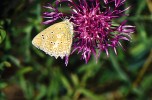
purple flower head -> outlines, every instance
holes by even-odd
[[[43,23],[48,24],[53,22],[62,17],[67,16],[74,25],[74,32],[73,45],[73,49],[72,53],[76,51],[77,51],[82,54],[82,59],[85,59],[86,63],[87,63],[90,58],[91,54],[92,54],[97,58],[99,57],[101,52],[105,52],[108,57],[109,55],[108,49],[111,48],[114,50],[115,54],[117,54],[117,50],[115,49],[119,46],[122,47],[120,40],[125,40],[129,41],[131,37],[131,33],[135,32],[134,31],[134,26],[128,25],[126,25],[126,20],[123,21],[119,24],[116,23],[116,19],[120,19],[118,18],[129,15],[123,13],[130,8],[129,7],[124,9],[123,8],[126,0],[80,0],[77,2],[72,1],[74,0],[57,0],[56,3],[56,7],[52,7],[49,3],[49,5],[45,7],[54,11],[50,12],[45,12],[43,17],[49,19]],[[58,10],[58,5],[62,3],[63,2],[67,2],[69,5],[71,9],[71,13],[70,14],[66,14]]]

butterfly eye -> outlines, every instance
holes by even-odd
[[[55,32],[50,32],[53,34]]]

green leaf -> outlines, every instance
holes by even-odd
[[[38,95],[36,98],[36,100],[42,100],[42,98],[46,95],[47,91],[47,90],[46,86],[42,84],[40,87]]]
[[[71,76],[72,81],[75,86],[78,86],[79,84],[79,80],[77,75],[73,74]]]
[[[140,15],[141,13],[144,9],[146,5],[146,0],[141,0],[143,1],[138,2],[138,8],[136,12],[136,15]]]
[[[11,67],[11,63],[10,63],[6,61],[3,62],[6,67]]]
[[[3,70],[5,66],[6,67],[11,67],[11,63],[10,63],[7,61],[2,61],[4,62],[0,63],[0,70]]]
[[[121,78],[125,81],[130,82],[129,77],[127,75],[121,68],[118,61],[115,56],[113,52],[111,50],[110,55],[110,60],[114,68],[117,72],[120,77]]]
[[[18,71],[18,75],[23,75],[33,70],[33,68],[31,67],[25,67],[23,68]]]
[[[62,83],[67,90],[67,94],[70,95],[72,94],[72,88],[70,84],[70,83],[66,77],[62,76],[61,77]]]
[[[8,59],[11,59],[9,60],[15,64],[15,65],[19,67],[20,65],[20,63],[19,59],[18,59],[15,57],[10,55],[9,57],[8,55]]]
[[[81,88],[77,90],[75,94],[75,97],[77,96],[76,95],[81,94],[82,94],[86,97],[91,99],[89,100],[105,100],[105,99],[103,96],[99,96],[93,93],[91,93],[93,92],[83,88]],[[75,98],[75,99],[76,99],[76,98]]]
[[[2,89],[6,87],[7,85],[7,83],[3,82],[0,81],[0,89]]]
[[[151,87],[152,81],[152,75],[148,75],[150,76],[145,76],[141,84],[142,89],[145,91],[147,91],[151,89],[148,87]]]
[[[5,30],[1,29],[0,30],[0,43],[2,43],[6,36],[6,34]]]

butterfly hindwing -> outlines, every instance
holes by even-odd
[[[73,28],[72,24],[68,21],[70,20],[66,20],[61,22],[60,22],[53,25],[47,28],[41,32],[36,36],[34,38],[32,42],[33,45],[42,50],[46,53],[50,55],[51,56],[55,56],[53,57],[58,58],[60,56],[62,59],[65,56],[70,54],[72,42]]]

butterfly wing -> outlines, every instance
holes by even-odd
[[[55,56],[53,57],[58,58],[60,56],[62,58],[67,55],[68,56],[70,54],[72,42],[73,28],[72,24],[69,21],[65,20],[65,21],[57,23],[47,28],[41,32],[35,37],[34,38],[32,42],[33,45],[42,50],[46,53],[50,55],[51,56]]]

